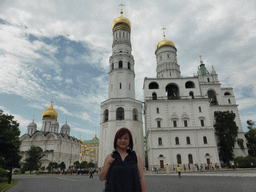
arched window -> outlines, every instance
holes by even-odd
[[[231,104],[231,100],[229,98],[228,100],[229,104]]]
[[[156,108],[156,112],[159,113],[159,108]]]
[[[118,107],[120,108],[117,108],[116,113],[116,120],[124,120],[124,109],[122,107]]]
[[[177,164],[182,164],[181,157],[181,155],[179,153],[177,156]]]
[[[177,86],[174,84],[169,84],[166,86],[166,90],[168,98],[169,99],[178,99],[179,97],[179,90],[178,86]]]
[[[128,62],[128,69],[130,69],[130,62]]]
[[[206,93],[208,94],[208,98],[210,99],[210,104],[213,105],[217,105],[218,103],[217,104],[216,94],[214,90],[210,90]]]
[[[199,112],[202,112],[201,107],[199,107]]]
[[[120,89],[122,89],[122,84],[120,82]]]
[[[175,141],[176,145],[179,145],[179,138],[177,137],[175,137]]]
[[[190,93],[189,91],[189,95],[193,98],[191,99],[194,99],[194,94],[192,90]]]
[[[191,144],[190,141],[190,137],[186,137],[187,144]]]
[[[190,81],[189,81],[185,83],[185,87],[188,88],[195,88],[195,86],[194,82]]]
[[[119,61],[119,68],[123,68],[123,62],[121,61]]]
[[[204,135],[203,140],[204,144],[207,144],[207,137],[205,136]]]
[[[159,154],[159,157],[163,157],[162,153],[160,156]]]
[[[225,92],[224,95],[232,95],[228,92]]]
[[[189,164],[193,164],[193,159],[192,154],[189,154],[188,157]]]
[[[209,153],[206,153],[205,156],[209,156]]]
[[[136,108],[134,108],[133,111],[133,120],[136,121],[138,120],[138,112]]]
[[[149,85],[149,89],[159,89],[159,87],[158,83],[154,82],[151,82]]]
[[[158,138],[158,145],[162,145],[162,138]]]
[[[108,120],[108,110],[107,108],[104,112],[104,122],[107,122]]]
[[[152,98],[153,100],[157,100],[157,95],[154,91],[154,93],[152,93]]]
[[[112,63],[111,68],[112,66],[112,71],[114,68],[114,63]]]

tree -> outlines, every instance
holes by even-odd
[[[220,159],[226,164],[230,167],[230,160],[233,160],[234,156],[233,151],[238,133],[238,128],[235,121],[235,114],[231,112],[227,111],[216,111],[214,112],[215,122],[214,126],[215,128],[215,132],[218,138],[218,142],[217,144],[219,152]]]
[[[79,161],[75,161],[77,162],[74,162],[74,165],[76,169],[79,168],[80,168],[80,164]]]
[[[66,166],[64,162],[61,162],[59,166],[62,171],[64,168],[65,170]]]
[[[254,156],[252,157],[256,157],[256,127],[255,122],[251,120],[247,120],[248,127],[249,131],[245,133],[245,135],[247,142],[247,146],[249,155]]]
[[[19,153],[19,148],[21,144],[19,137],[20,136],[19,123],[16,122],[18,121],[14,121],[14,116],[6,114],[5,113],[4,115],[2,110],[0,110],[0,144],[1,148],[0,153],[0,166],[3,168],[10,170],[9,174],[8,175],[8,184],[12,183],[11,182],[12,176],[12,169],[15,168],[20,168],[20,166],[19,161],[20,161],[22,157]]]
[[[87,161],[83,161],[82,163],[81,161],[80,167],[81,169],[86,168],[88,164]]]
[[[29,149],[27,153],[28,155],[28,157],[24,160],[26,161],[25,166],[30,172],[31,175],[31,171],[36,170],[38,170],[40,166],[40,161],[41,159],[44,155],[42,149],[39,147],[35,147],[37,146],[32,145],[30,149]]]

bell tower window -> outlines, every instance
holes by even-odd
[[[119,61],[119,68],[123,68],[123,62],[121,61]]]
[[[130,62],[128,62],[128,69],[130,69]]]

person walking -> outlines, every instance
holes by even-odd
[[[93,168],[91,166],[90,173],[90,177],[88,178],[93,178]]]
[[[167,163],[165,168],[166,168],[167,175],[169,175],[169,167]]]
[[[178,175],[181,179],[181,167],[178,165],[177,169]]]
[[[146,192],[146,184],[143,171],[143,166],[142,161],[140,156],[133,151],[133,142],[132,135],[129,129],[125,128],[120,128],[117,132],[115,136],[114,143],[114,147],[115,151],[107,156],[101,171],[98,178],[102,181],[107,180],[107,184],[105,186],[105,190],[109,192],[121,192],[125,191],[142,192]]]

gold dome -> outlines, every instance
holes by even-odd
[[[92,149],[91,148],[90,153],[93,153],[95,151]]]
[[[83,156],[83,153],[80,153],[80,156]]]
[[[96,135],[95,136],[92,140],[99,140]]]
[[[84,146],[82,143],[81,147],[83,148]]]
[[[86,151],[89,151],[90,149],[88,147],[84,150]]]
[[[163,46],[172,46],[176,48],[174,43],[171,41],[164,39],[163,41],[159,42],[157,46],[156,45],[156,50]]]
[[[121,23],[128,25],[131,29],[131,24],[129,20],[121,15],[121,16],[115,19],[112,25],[112,29],[113,28],[118,24],[122,24]]]
[[[43,119],[55,119],[57,121],[58,114],[54,109],[51,101],[51,104],[49,108],[45,111],[44,110],[42,117],[43,115]]]
[[[79,141],[82,143],[84,142],[82,141],[80,137]]]
[[[88,147],[85,143],[84,148],[88,148]]]

